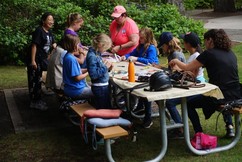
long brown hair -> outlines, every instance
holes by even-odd
[[[76,51],[76,48],[77,46],[80,42],[80,40],[78,36],[75,36],[70,34],[66,34],[64,37],[63,44],[63,48],[69,52],[71,52],[71,53]]]
[[[153,46],[157,47],[157,41],[156,41],[153,33],[151,29],[147,27],[143,27],[145,28],[140,29],[139,34],[143,37],[145,41],[144,46],[144,54],[145,52],[148,48],[150,45],[155,45]],[[138,48],[137,46],[137,51],[139,51],[141,47],[141,44],[139,44]],[[158,54],[158,50],[156,47],[157,52]]]
[[[220,49],[227,51],[229,51],[231,48],[231,41],[226,33],[223,29],[212,29],[208,31],[204,34],[204,39],[207,39],[207,41],[210,37],[213,41],[214,47]]]

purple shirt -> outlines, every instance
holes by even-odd
[[[78,36],[78,34],[74,31],[67,28],[64,32],[64,36],[65,35],[69,34],[74,36]],[[82,49],[82,46],[81,41],[79,45]]]

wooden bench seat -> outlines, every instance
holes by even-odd
[[[124,136],[128,135],[128,132],[126,130],[119,126],[110,126],[112,127],[100,128],[96,128],[97,133],[101,135],[101,137],[105,138],[103,139],[108,139],[118,137]]]
[[[100,128],[96,128],[96,132],[100,135],[102,136],[105,141],[105,145],[106,155],[108,159],[110,162],[114,162],[114,160],[112,156],[111,148],[111,144],[110,139],[113,138],[124,136],[128,135],[128,132],[126,130],[119,126],[109,126],[111,127]],[[86,103],[74,105],[70,106],[70,107],[78,116],[82,117],[84,112],[87,110],[94,110],[95,108],[88,103],[86,101]]]
[[[86,103],[74,105],[70,106],[72,110],[73,110],[81,117],[86,110],[95,110],[95,108],[93,106],[86,102]]]

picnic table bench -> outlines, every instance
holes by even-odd
[[[111,139],[123,136],[127,136],[128,134],[128,132],[120,126],[116,125],[117,126],[113,126],[101,128],[97,128],[96,131],[101,137],[103,137],[105,143],[105,147],[106,155],[108,159],[110,162],[114,162],[114,160],[112,156],[111,147]],[[86,110],[94,110],[95,108],[93,106],[86,102],[86,103],[74,105],[70,106],[70,107],[73,111],[77,113],[77,115],[81,118]]]

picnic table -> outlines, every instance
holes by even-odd
[[[214,98],[220,99],[224,98],[222,93],[218,87],[209,83],[205,83],[205,87],[195,88],[184,89],[178,88],[172,88],[168,90],[164,91],[155,91],[157,92],[144,91],[145,88],[135,89],[130,93],[135,96],[145,98],[149,101],[156,101],[159,107],[160,120],[159,125],[160,123],[160,131],[162,144],[161,145],[160,153],[153,159],[148,162],[156,162],[161,160],[164,156],[167,150],[168,139],[167,138],[167,130],[169,127],[166,123],[165,108],[166,110],[165,104],[165,100],[168,99],[178,98],[182,98],[181,108],[182,110],[182,117],[184,129],[184,135],[186,143],[189,149],[194,153],[198,155],[204,155],[217,152],[224,151],[230,149],[236,145],[239,140],[241,135],[240,128],[240,114],[234,114],[235,120],[235,137],[229,144],[212,149],[204,150],[197,150],[191,145],[190,140],[188,117],[186,97],[192,96],[200,94],[207,96],[216,97]],[[111,82],[123,90],[134,87],[135,85],[142,84],[139,82],[127,82],[127,76],[128,62],[115,62],[113,70],[110,73],[111,78]],[[150,66],[139,64],[135,65],[136,75],[137,78],[139,74],[145,74],[149,75],[154,72],[161,70]],[[128,94],[127,97],[128,100]]]

